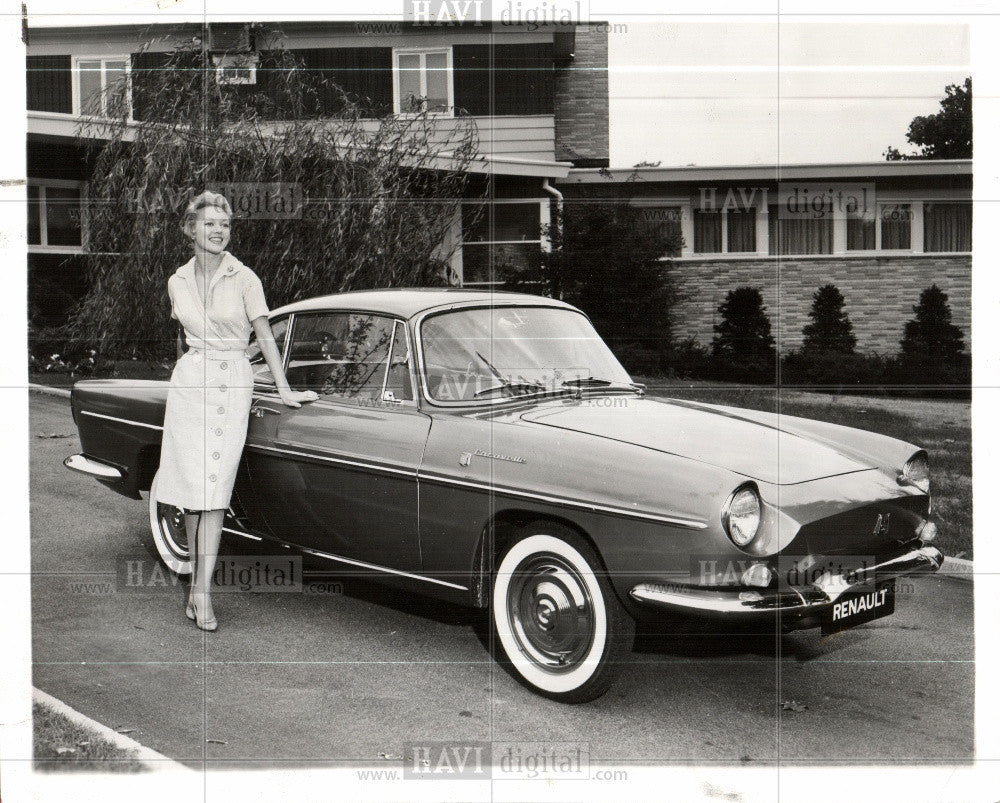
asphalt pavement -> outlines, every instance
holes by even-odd
[[[190,767],[331,765],[397,766],[408,742],[584,743],[593,762],[730,764],[904,762],[920,764],[971,760],[974,750],[974,669],[973,582],[940,576],[914,578],[898,593],[895,615],[824,639],[817,630],[784,635],[642,628],[631,661],[610,693],[590,704],[570,707],[540,698],[516,683],[487,653],[485,614],[346,578],[341,593],[224,593],[214,597],[220,631],[202,634],[182,613],[185,588],[116,590],[116,563],[122,555],[155,557],[145,501],[129,500],[62,466],[62,458],[80,449],[67,400],[33,393],[30,402],[32,585],[34,685],[79,711]],[[242,540],[226,540],[224,556],[255,549]]]

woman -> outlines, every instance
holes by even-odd
[[[204,191],[187,206],[181,227],[193,243],[194,257],[170,276],[167,287],[172,306],[171,317],[180,321],[189,348],[178,360],[171,377],[167,398],[156,500],[184,509],[192,572],[186,615],[204,631],[218,629],[210,594],[212,576],[217,559],[224,516],[229,503],[246,435],[252,396],[252,374],[245,350],[252,328],[284,404],[293,408],[319,397],[314,391],[294,391],[289,387],[267,316],[268,309],[259,277],[225,250],[230,238],[231,207],[223,195]]]

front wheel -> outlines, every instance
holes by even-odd
[[[192,569],[188,547],[183,509],[157,501],[156,497],[158,476],[158,471],[152,481],[149,493],[149,520],[154,541],[160,558],[169,570],[179,575],[189,575]]]
[[[592,547],[579,535],[558,525],[541,522],[525,528],[521,536],[504,550],[494,578],[491,615],[495,641],[503,652],[498,656],[522,684],[545,697],[568,703],[588,702],[604,694],[615,680],[633,644],[635,624],[617,598]]]

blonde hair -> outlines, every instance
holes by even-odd
[[[190,201],[183,214],[181,226],[182,230],[190,237],[187,225],[195,220],[199,211],[204,208],[213,207],[222,211],[231,219],[233,215],[231,205],[227,199],[221,194],[210,191],[203,191]]]

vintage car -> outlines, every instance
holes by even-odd
[[[301,550],[349,573],[364,573],[457,603],[489,609],[498,658],[518,680],[541,695],[569,703],[592,700],[607,690],[631,650],[636,621],[647,615],[675,621],[711,616],[790,629],[840,630],[893,612],[894,577],[938,569],[944,558],[934,546],[928,455],[920,447],[864,430],[782,415],[650,396],[629,376],[581,311],[561,301],[529,295],[450,289],[359,291],[300,301],[272,311],[270,318],[291,387],[316,389],[321,399],[293,409],[282,404],[258,347],[248,347],[255,383],[248,435],[224,532]],[[191,572],[181,510],[156,502],[156,480],[167,382],[87,379],[72,389],[72,411],[84,450],[64,462],[131,498],[149,490],[149,521],[158,555],[177,574]]]

